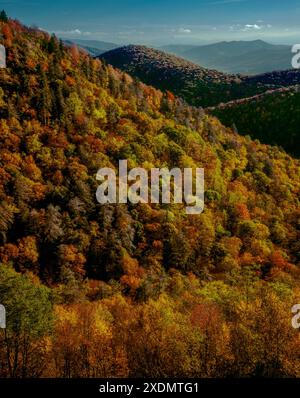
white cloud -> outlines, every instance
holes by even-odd
[[[258,31],[266,29],[271,29],[273,25],[269,24],[264,25],[256,23],[254,24],[247,24],[243,27],[242,31]]]
[[[65,36],[63,35],[70,36],[87,36],[91,35],[91,32],[87,32],[87,31],[82,32],[80,29],[77,28],[72,30],[66,31],[56,31],[52,32],[55,33],[56,35]]]
[[[246,24],[243,29],[243,31],[254,30],[260,30],[264,27],[263,26],[256,24]]]
[[[179,33],[184,34],[188,34],[192,33],[191,29],[185,28],[180,28],[179,31]]]
[[[264,31],[273,27],[271,24],[263,24],[256,23],[252,24],[247,24],[243,25],[239,24],[229,26],[229,31],[232,32],[255,32]]]

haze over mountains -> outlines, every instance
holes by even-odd
[[[274,71],[275,70],[282,70],[291,68],[291,61],[292,55],[291,50],[291,46],[287,45],[276,45],[267,43],[261,40],[253,41],[234,41],[228,42],[224,41],[218,43],[201,46],[181,45],[172,45],[161,47],[165,51],[180,56],[208,68],[217,69],[224,72],[233,73],[254,74]]]
[[[157,49],[183,58],[206,68],[219,70],[220,72],[239,74],[251,74],[249,75],[281,70],[290,69],[292,56],[290,45],[279,45],[271,44],[261,40],[255,40],[253,41],[225,41],[207,45],[189,45],[175,44],[167,45]],[[74,43],[88,51],[91,56],[98,56],[110,50],[120,47],[118,44],[104,41],[75,39],[73,40],[67,39],[64,40],[67,44]]]
[[[119,47],[119,45],[118,44],[102,41],[96,40],[72,39],[65,39],[63,40],[65,44],[70,45],[75,44],[84,49],[92,56],[97,56],[112,49]]]

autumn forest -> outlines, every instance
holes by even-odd
[[[34,28],[29,28],[3,14],[0,18],[0,43],[6,47],[7,67],[0,69],[0,302],[7,309],[7,328],[0,330],[0,378],[189,377],[300,377],[300,333],[291,326],[291,307],[300,301],[300,161],[276,146],[265,145],[228,127],[199,107],[189,105],[169,90],[160,91],[92,56],[75,46],[67,46],[55,36]],[[95,173],[102,167],[117,169],[119,159],[128,159],[128,167],[142,167],[148,170],[154,167],[205,168],[205,210],[200,215],[187,215],[182,204],[98,204],[95,195],[98,184]]]

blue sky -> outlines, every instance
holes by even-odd
[[[93,39],[115,42],[119,44],[136,43],[157,45],[178,43],[187,44],[199,44],[224,40],[243,40],[262,39],[270,42],[294,44],[300,42],[300,0],[223,0],[89,0],[83,1],[73,0],[4,0],[0,2],[0,9],[4,8],[10,16],[19,19],[27,25],[34,25],[63,37],[92,40]]]

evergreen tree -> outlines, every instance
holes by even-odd
[[[55,52],[57,48],[57,40],[55,35],[53,33],[48,44],[48,52],[51,54]]]
[[[4,23],[8,22],[8,18],[6,13],[3,9],[0,14],[0,21],[2,22],[6,22]]]

